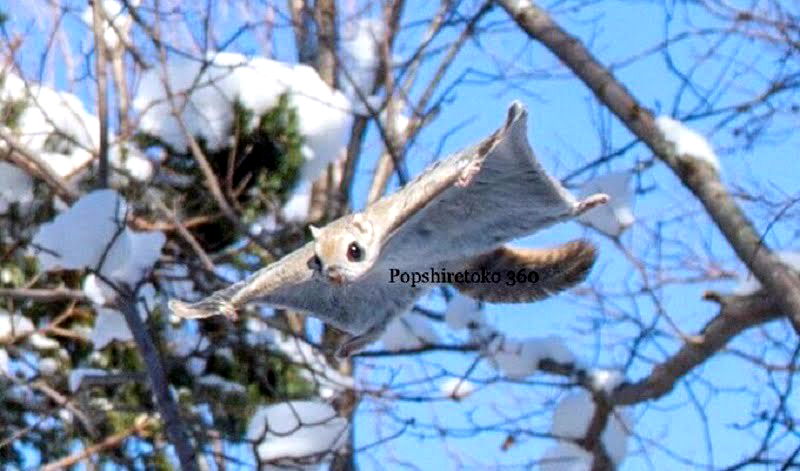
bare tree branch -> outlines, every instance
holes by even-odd
[[[56,461],[44,465],[41,469],[43,471],[54,471],[67,468],[88,459],[97,454],[111,449],[120,447],[127,438],[139,435],[145,432],[148,428],[152,427],[152,423],[148,418],[137,422],[134,426],[128,429],[110,436],[98,443],[85,448],[79,452]]]
[[[78,196],[77,192],[53,170],[51,166],[46,162],[29,150],[12,135],[9,130],[0,127],[0,139],[6,142],[10,149],[5,157],[27,171],[30,174],[38,177],[44,180],[61,198],[70,203],[76,200]]]
[[[790,318],[796,332],[800,333],[800,278],[785,267],[763,243],[754,226],[727,191],[716,172],[708,165],[678,155],[656,127],[652,114],[638,102],[627,90],[585,47],[580,40],[572,36],[557,24],[547,12],[533,2],[527,1],[498,0],[499,3],[528,35],[540,42],[563,61],[625,125],[629,130],[646,144],[657,157],[667,164],[679,179],[700,201],[740,258],[773,295],[782,312]]]
[[[103,10],[103,2],[96,0],[92,0],[93,20],[93,30],[95,46],[95,70],[97,86],[96,90],[97,96],[97,107],[99,123],[99,143],[98,154],[99,164],[98,183],[100,188],[108,187],[109,177],[108,146],[108,94],[106,60],[106,46],[104,36],[104,30],[106,23],[105,14]]]
[[[187,471],[194,471],[199,470],[195,452],[185,425],[181,417],[176,400],[172,393],[160,355],[152,338],[138,312],[135,295],[120,296],[120,310],[123,314],[146,366],[151,387],[164,423],[167,436],[170,442],[175,448],[182,470]]]

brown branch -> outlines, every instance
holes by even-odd
[[[337,64],[336,55],[336,6],[334,0],[316,0],[314,7],[314,18],[317,25],[317,48],[315,56],[316,69],[323,81],[334,88],[336,81]]]
[[[78,420],[82,424],[84,428],[91,437],[96,437],[98,432],[92,422],[83,411],[73,404],[71,400],[53,388],[43,380],[38,380],[31,383],[31,388],[36,390],[47,396],[58,405],[65,408],[71,412]]]
[[[394,73],[391,66],[392,59],[391,55],[385,55],[383,51],[392,51],[399,27],[399,23],[405,4],[405,0],[396,0],[385,7],[384,15],[387,25],[387,30],[382,44],[379,68],[376,72],[375,81],[370,94],[374,95],[383,86],[390,74]],[[341,207],[345,207],[351,197],[350,193],[355,172],[360,156],[363,140],[366,134],[368,119],[367,117],[357,115],[354,119],[350,140],[348,144],[346,157],[340,189]],[[366,108],[370,107],[366,99],[361,97],[361,90],[354,88]],[[348,72],[343,69],[346,78],[352,82]]]
[[[498,0],[499,3],[528,35],[540,42],[554,54],[582,81],[590,88],[600,102],[616,115],[633,134],[644,142],[658,158],[664,162],[690,191],[698,198],[739,257],[773,296],[780,311],[789,316],[796,331],[800,333],[800,278],[783,265],[761,241],[756,229],[724,187],[717,174],[709,165],[676,154],[672,145],[668,144],[656,126],[652,114],[642,106],[629,92],[586,48],[580,40],[563,29],[540,7],[529,1]]]
[[[125,439],[142,434],[148,429],[151,424],[149,420],[142,420],[132,427],[128,429],[108,437],[102,441],[86,448],[77,453],[47,464],[40,469],[43,471],[53,471],[67,468],[89,458],[98,453],[121,446]]]
[[[577,444],[582,447],[593,455],[592,466],[591,471],[608,471],[614,469],[613,463],[608,455],[602,440],[603,433],[607,426],[611,416],[614,412],[613,406],[605,398],[603,393],[591,391],[595,409],[584,435],[581,439],[577,440]]]
[[[204,183],[211,194],[215,202],[225,216],[234,226],[240,233],[248,237],[255,242],[263,249],[269,253],[271,253],[273,249],[259,237],[252,235],[249,228],[245,225],[227,200],[222,190],[218,179],[205,154],[196,139],[191,133],[187,127],[176,104],[173,93],[169,84],[169,79],[165,77],[163,81],[173,117],[176,121],[182,133],[188,142],[191,153],[198,165],[204,178]],[[166,65],[166,58],[163,58],[163,64]]]
[[[781,317],[778,303],[763,291],[747,296],[725,296],[712,292],[706,293],[705,298],[720,304],[721,308],[719,313],[705,325],[701,332],[683,345],[675,354],[665,361],[657,365],[647,377],[635,383],[622,385],[611,394],[611,403],[616,404],[635,404],[646,400],[659,398],[670,392],[682,377],[717,353],[734,337],[749,328]]]
[[[288,0],[288,4],[292,21],[292,25],[295,33],[295,42],[297,45],[299,61],[306,64],[313,64],[316,53],[313,34],[311,34],[312,28],[313,17],[311,9],[307,0]]]
[[[198,257],[203,265],[204,268],[210,272],[216,272],[216,267],[215,265],[201,245],[188,229],[181,222],[173,210],[168,209],[164,203],[157,200],[156,204],[172,223],[180,236],[186,241]]]
[[[389,124],[390,131],[385,130],[380,121],[376,120],[377,127],[385,144],[387,152],[381,156],[368,195],[368,201],[375,201],[384,193],[390,177],[395,170],[400,168],[404,153],[402,147],[408,148],[408,143],[412,141],[422,128],[424,119],[420,119],[415,116],[410,121],[404,132],[404,136],[396,136],[392,129],[393,125]],[[431,79],[413,109],[420,110],[425,110],[428,105],[441,81],[468,39],[474,34],[477,24],[491,9],[492,3],[487,0],[469,20],[457,39],[449,48],[444,57],[438,65]],[[387,83],[387,96],[391,97],[394,92],[391,79]],[[388,114],[392,118],[391,108]],[[383,56],[389,55],[385,50]],[[405,183],[401,177],[401,184]]]
[[[4,297],[41,302],[52,302],[73,300],[78,301],[88,301],[88,297],[81,290],[72,290],[64,288],[43,289],[27,288],[0,288],[0,297]]]
[[[92,2],[93,18],[93,30],[95,45],[95,69],[97,84],[97,103],[99,126],[99,147],[98,151],[99,165],[98,183],[100,188],[108,187],[109,166],[108,159],[108,112],[107,93],[106,48],[104,37],[105,14],[103,12],[103,2],[95,0]]]
[[[29,150],[21,143],[6,129],[0,128],[0,139],[6,142],[10,149],[4,157],[12,162],[32,175],[42,179],[49,186],[67,203],[71,203],[78,198],[78,194],[74,189],[69,186],[67,182],[58,175],[49,164]]]

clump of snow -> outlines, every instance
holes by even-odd
[[[385,349],[389,351],[397,351],[421,348],[425,346],[439,343],[439,337],[428,318],[423,315],[412,312],[407,312],[406,314],[396,317],[390,322],[381,338]]]
[[[87,368],[76,368],[70,372],[68,382],[69,388],[71,392],[76,392],[81,386],[81,384],[85,377],[90,376],[106,376],[107,372],[101,369]]]
[[[538,366],[541,356],[536,344],[532,342],[525,342],[510,340],[503,341],[502,339],[498,338],[495,345],[490,346],[491,355],[490,359],[495,368],[504,373],[507,377],[515,379],[524,378],[533,374],[538,370]]]
[[[168,348],[176,355],[181,358],[187,357],[197,352],[201,352],[207,349],[210,344],[207,338],[199,332],[199,323],[195,320],[185,320],[179,329],[168,326],[167,329]]]
[[[116,298],[118,292],[111,290],[104,282],[99,285],[90,285],[92,289],[88,290],[85,282],[84,291],[95,304],[97,315],[92,329],[88,336],[89,340],[93,343],[95,350],[101,350],[113,341],[126,342],[134,340],[133,335],[128,326],[124,315],[119,311],[101,306],[113,302]],[[146,320],[154,306],[156,293],[154,288],[151,284],[147,284],[138,289],[136,306],[138,313],[142,320]]]
[[[311,201],[312,189],[310,181],[303,181],[294,190],[291,196],[282,209],[282,213],[285,220],[295,222],[300,221],[304,221],[308,218]]]
[[[472,394],[475,389],[475,385],[471,382],[462,378],[450,378],[440,383],[440,390],[444,396],[449,397],[455,400],[460,400]]]
[[[129,240],[130,249],[127,254],[127,259],[117,270],[108,272],[108,276],[113,279],[119,281],[132,285],[141,280],[152,268],[159,258],[163,247],[166,241],[166,236],[161,232],[136,232],[132,231],[126,227],[125,235]]]
[[[757,278],[751,274],[748,274],[747,277],[740,281],[740,282],[734,290],[735,294],[744,296],[752,294],[761,289],[761,285]],[[779,251],[774,254],[780,261],[791,269],[800,272],[800,252],[786,251]]]
[[[93,303],[101,306],[109,303],[116,299],[118,293],[109,285],[94,274],[89,274],[84,279],[82,289],[84,293]]]
[[[478,301],[458,293],[449,301],[445,314],[445,320],[448,327],[455,330],[463,329],[472,326],[477,326],[483,324],[483,315]]]
[[[100,4],[104,12],[103,30],[102,34],[103,40],[108,48],[113,49],[121,42],[118,32],[125,34],[129,29],[132,23],[132,19],[124,10],[124,6],[116,0],[103,0]],[[93,9],[91,3],[84,11],[81,17],[85,24],[92,28],[94,23]],[[139,2],[130,2],[134,4]]]
[[[584,436],[592,419],[595,409],[595,404],[590,394],[585,391],[581,391],[566,396],[561,400],[554,411],[551,429],[551,433],[557,437],[562,438],[578,439]]]
[[[562,337],[551,335],[537,340],[537,342],[545,353],[544,358],[552,360],[555,362],[563,365],[576,364],[577,362],[575,355],[569,348]]]
[[[25,207],[32,202],[34,197],[33,190],[33,180],[26,172],[10,163],[0,161],[0,214],[5,214],[8,210],[10,205],[15,203]]]
[[[685,157],[697,159],[706,162],[719,172],[721,167],[719,160],[712,147],[705,137],[688,127],[683,123],[668,116],[663,115],[656,118],[655,123],[658,128],[666,140],[674,145],[676,154],[680,157]]]
[[[290,465],[295,460],[304,458],[313,459],[337,450],[346,443],[348,424],[344,418],[338,416],[333,408],[328,404],[312,401],[291,401],[259,408],[248,425],[246,439],[257,444],[256,448],[259,459],[263,461]]]
[[[230,144],[234,102],[238,102],[255,114],[252,126],[256,123],[255,117],[274,107],[281,95],[288,94],[291,105],[297,110],[299,130],[305,141],[303,152],[306,161],[302,170],[302,179],[314,180],[328,164],[340,156],[345,146],[352,120],[350,102],[342,93],[329,87],[313,68],[305,65],[284,63],[260,57],[247,58],[237,53],[218,53],[210,58],[210,65],[204,68],[200,62],[181,59],[167,63],[166,75],[176,108],[181,110],[180,117],[191,135],[202,138],[210,150],[218,150]],[[141,114],[139,126],[142,131],[157,136],[176,149],[187,149],[187,139],[175,117],[162,78],[162,70],[152,69],[143,74],[138,95],[132,104]]]
[[[128,342],[133,340],[133,336],[122,313],[113,309],[98,307],[96,316],[94,326],[89,338],[92,342],[96,350],[100,350],[104,348],[113,341]]]
[[[38,257],[43,270],[48,271],[58,269],[98,269],[103,276],[115,282],[121,282],[132,286],[142,279],[150,270],[159,257],[166,238],[162,232],[134,232],[125,225],[126,203],[115,190],[98,190],[83,196],[69,209],[61,213],[52,221],[41,226],[33,239],[33,245],[39,250]],[[97,277],[85,280],[84,285],[87,295],[100,305],[112,300],[115,294],[114,290],[101,279]]]
[[[126,209],[125,201],[114,190],[99,190],[87,194],[81,198],[71,207],[57,216],[54,220],[41,226],[33,239],[34,246],[39,249],[38,258],[43,270],[48,271],[59,268],[70,269],[94,268],[98,266],[105,255],[102,268],[105,273],[119,269],[128,255],[130,241],[125,235],[124,224]],[[105,252],[108,245],[117,235],[112,247]]]
[[[574,443],[562,441],[547,449],[542,456],[539,461],[541,471],[588,471],[592,469],[593,457],[591,453]]]
[[[39,361],[38,366],[40,374],[47,376],[51,376],[57,373],[60,367],[60,363],[56,359],[47,357],[49,358],[43,358]]]
[[[393,104],[393,111],[392,115],[393,119],[390,120],[389,110],[388,105],[380,114],[381,123],[387,131],[400,138],[404,137],[407,129],[412,120],[407,113],[407,105],[405,101],[401,99],[396,99]]]
[[[535,374],[538,370],[540,361],[547,359],[563,364],[575,364],[575,357],[560,337],[550,336],[541,338],[531,338],[523,340],[510,340],[498,337],[489,345],[489,358],[494,366],[508,377],[514,379],[521,379]]]
[[[124,185],[128,181],[128,177],[140,181],[145,181],[150,179],[154,172],[154,166],[152,161],[143,153],[133,146],[126,143],[116,142],[108,148],[108,158],[110,166],[116,171],[112,177],[115,183]]]
[[[20,100],[25,97],[26,91],[25,82],[17,75],[6,69],[5,69],[0,71],[0,103],[7,103]]]
[[[341,59],[343,63],[339,79],[340,85],[345,95],[354,103],[360,103],[359,91],[362,97],[370,97],[374,86],[379,65],[381,44],[385,33],[385,27],[383,22],[373,18],[356,18],[344,25],[342,37],[339,43]]]
[[[136,293],[137,310],[142,319],[146,319],[156,306],[156,301],[157,293],[154,286],[150,283],[148,283],[141,286],[137,294]]]
[[[602,442],[609,457],[617,466],[624,460],[628,450],[628,437],[631,433],[633,421],[631,415],[630,410],[626,408],[617,408],[611,412],[608,424],[602,435]]]
[[[10,338],[31,334],[35,329],[31,320],[19,313],[8,313],[7,311],[0,309],[0,338],[5,340]]]
[[[0,101],[24,102],[25,106],[13,130],[22,145],[28,150],[36,154],[51,167],[56,174],[64,178],[69,177],[88,164],[93,158],[92,150],[97,148],[99,141],[99,122],[97,117],[87,111],[78,97],[66,92],[60,92],[42,85],[32,84],[26,87],[22,79],[11,72],[5,72],[3,76],[0,92]]]
[[[8,354],[4,348],[0,348],[0,374],[5,375],[9,375],[9,371],[8,367],[9,359]]]
[[[56,350],[60,348],[60,343],[56,340],[39,333],[34,333],[28,338],[28,342],[31,346],[37,350]]]
[[[612,237],[617,237],[635,222],[635,217],[632,210],[632,201],[633,197],[630,187],[631,172],[621,172],[617,173],[610,173],[596,178],[586,183],[580,191],[583,196],[599,193],[604,193],[610,195],[610,200],[608,204],[598,206],[587,211],[579,216],[578,220],[593,227],[597,230]]]
[[[314,181],[328,165],[343,156],[352,124],[352,114],[350,102],[342,93],[327,86],[312,67],[296,64],[290,97],[292,105],[296,108],[299,122],[299,129],[305,140],[303,151],[305,162],[301,171],[301,180]]]
[[[623,382],[624,378],[621,372],[617,370],[597,369],[593,369],[588,372],[589,381],[593,389],[599,391],[603,391],[609,394],[613,392],[615,388]]]
[[[554,411],[551,432],[556,437],[567,439],[579,439],[585,435],[595,411],[595,404],[589,392],[582,391],[568,395],[561,400]],[[627,451],[627,441],[631,428],[630,412],[625,408],[617,408],[610,413],[606,427],[601,434],[601,440],[606,452],[615,464],[619,465],[624,458]]]

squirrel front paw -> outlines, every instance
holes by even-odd
[[[178,300],[170,300],[168,304],[171,311],[178,317],[191,319],[211,317],[217,315],[222,315],[235,322],[238,318],[236,310],[232,303],[221,296],[217,296],[213,295],[195,303],[188,304]]]

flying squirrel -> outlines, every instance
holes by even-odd
[[[453,282],[453,286],[466,296],[489,302],[533,302],[573,286],[585,278],[597,257],[593,244],[581,239],[547,249],[512,248],[502,244],[559,222],[563,222],[609,200],[606,194],[596,194],[579,201],[541,168],[527,141],[527,112],[519,102],[513,102],[503,127],[476,145],[438,161],[398,191],[375,202],[362,211],[342,217],[321,228],[310,227],[313,240],[247,278],[191,304],[172,299],[170,309],[181,318],[200,318],[223,314],[234,319],[238,308],[249,302],[258,300],[266,305],[306,312],[351,335],[338,346],[337,355],[346,358],[380,338],[391,319],[406,312],[435,283],[412,284],[390,279],[390,271],[420,272],[434,270],[458,272],[483,270],[494,273],[536,272],[536,282],[502,283]]]

